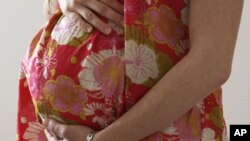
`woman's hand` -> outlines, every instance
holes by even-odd
[[[45,133],[48,140],[49,141],[61,141],[59,140],[68,141],[83,141],[85,140],[87,135],[92,131],[94,131],[90,128],[85,126],[75,125],[68,125],[60,123],[57,121],[53,119],[46,119],[43,123],[46,129],[45,128]]]
[[[116,0],[58,0],[61,9],[64,15],[74,21],[82,23],[81,24],[83,29],[87,32],[91,32],[94,26],[94,28],[96,28],[105,34],[109,34],[111,31],[111,27],[100,19],[97,15],[97,14],[106,18],[117,24],[122,27],[123,27],[123,5],[121,4]]]
[[[118,25],[123,28],[123,5],[116,0],[45,0],[44,7],[45,15],[48,20],[54,12],[58,9],[60,8],[64,15],[72,20],[76,22],[79,22],[85,32],[91,32],[94,26],[95,29],[96,28],[105,34],[109,34],[111,31],[111,27],[100,19],[97,15],[97,14],[106,18],[110,20]]]
[[[43,9],[46,20],[49,20],[54,13],[60,8],[58,1],[59,0],[45,0],[44,2]]]

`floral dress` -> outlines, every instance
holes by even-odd
[[[96,130],[100,130],[105,128],[125,113],[151,89],[167,72],[187,54],[189,50],[188,23],[189,0],[124,0],[124,12],[125,30],[120,30],[117,25],[103,18],[113,29],[111,35],[105,35],[101,33],[96,29],[90,33],[86,33],[75,23],[64,17],[60,11],[54,14],[50,20],[37,34],[32,41],[21,64],[21,70],[19,84],[19,88],[17,141],[47,141],[41,123],[42,118],[48,117],[56,119],[66,124],[76,124],[88,126]],[[221,141],[227,140],[225,122],[223,117],[222,100],[222,90],[220,88],[212,93],[179,118],[169,126],[164,129],[146,137],[140,141]]]

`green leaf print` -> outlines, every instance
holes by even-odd
[[[149,78],[145,83],[144,81],[143,85],[151,87],[156,83],[171,69],[173,65],[173,63],[170,57],[166,54],[162,52],[157,52],[158,57],[157,60],[158,65],[159,69],[159,74],[157,78],[155,79]]]
[[[78,38],[75,37],[70,41],[69,42],[67,45],[71,46],[78,47],[85,41],[87,40],[90,35],[89,33],[84,33],[84,35]]]
[[[36,104],[36,113],[40,113],[38,114],[41,115],[44,117],[53,117],[51,116],[55,117],[59,117],[59,113],[49,104],[48,105],[40,101],[36,101],[35,104],[36,102],[35,106]]]
[[[171,58],[166,54],[162,52],[157,52],[158,56],[158,66],[161,68],[159,68],[160,70],[159,79],[163,77],[173,66],[174,65]]]
[[[214,107],[212,111],[209,115],[209,118],[218,128],[223,129],[223,117],[221,109],[219,107],[215,107],[215,109]]]
[[[48,105],[43,103],[39,101],[36,101],[37,105],[36,103],[36,113],[38,113],[40,117],[45,118],[52,118],[63,123],[74,125],[78,125],[79,123],[76,122],[76,121],[68,119],[69,118],[64,118],[57,110],[51,107],[51,105]],[[82,120],[85,120],[86,118],[84,113],[82,113],[84,112],[80,113],[80,116]]]
[[[125,29],[126,35],[125,33],[126,37],[125,36],[126,40],[134,40],[134,41],[138,43],[136,44],[142,44],[147,45],[150,49],[155,50],[155,43],[147,37],[147,34],[146,36],[144,32],[137,27],[131,26],[127,26]]]
[[[84,112],[82,112],[80,113],[80,117],[82,120],[86,120],[86,116]]]

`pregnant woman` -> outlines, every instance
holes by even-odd
[[[48,22],[33,39],[25,57],[22,61],[19,86],[18,128],[17,141],[24,141],[129,141],[227,141],[226,128],[223,113],[221,85],[225,83],[230,74],[232,61],[242,9],[243,0],[135,0],[126,0],[117,2],[110,0],[59,0],[59,4],[54,0],[47,3],[49,8]]]

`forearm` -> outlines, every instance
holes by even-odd
[[[211,92],[220,86],[225,80],[227,76],[221,75],[221,70],[211,71],[211,68],[205,66],[210,66],[214,65],[214,62],[210,61],[201,60],[201,58],[188,55],[168,72],[147,94],[132,108],[124,115],[108,127],[98,133],[96,137],[96,141],[99,141],[98,136],[101,137],[101,141],[137,141],[142,138],[164,128],[169,125],[175,120],[182,115]],[[212,67],[218,67],[217,65]]]
[[[242,9],[243,1],[225,0],[213,0],[209,1],[203,0],[192,0],[190,5],[190,17],[189,28],[191,48],[190,53],[171,69],[148,93],[125,114],[105,129],[96,134],[95,141],[123,141],[137,141],[142,138],[166,127],[186,112],[209,94],[220,86],[226,81],[230,74],[232,61]]]

